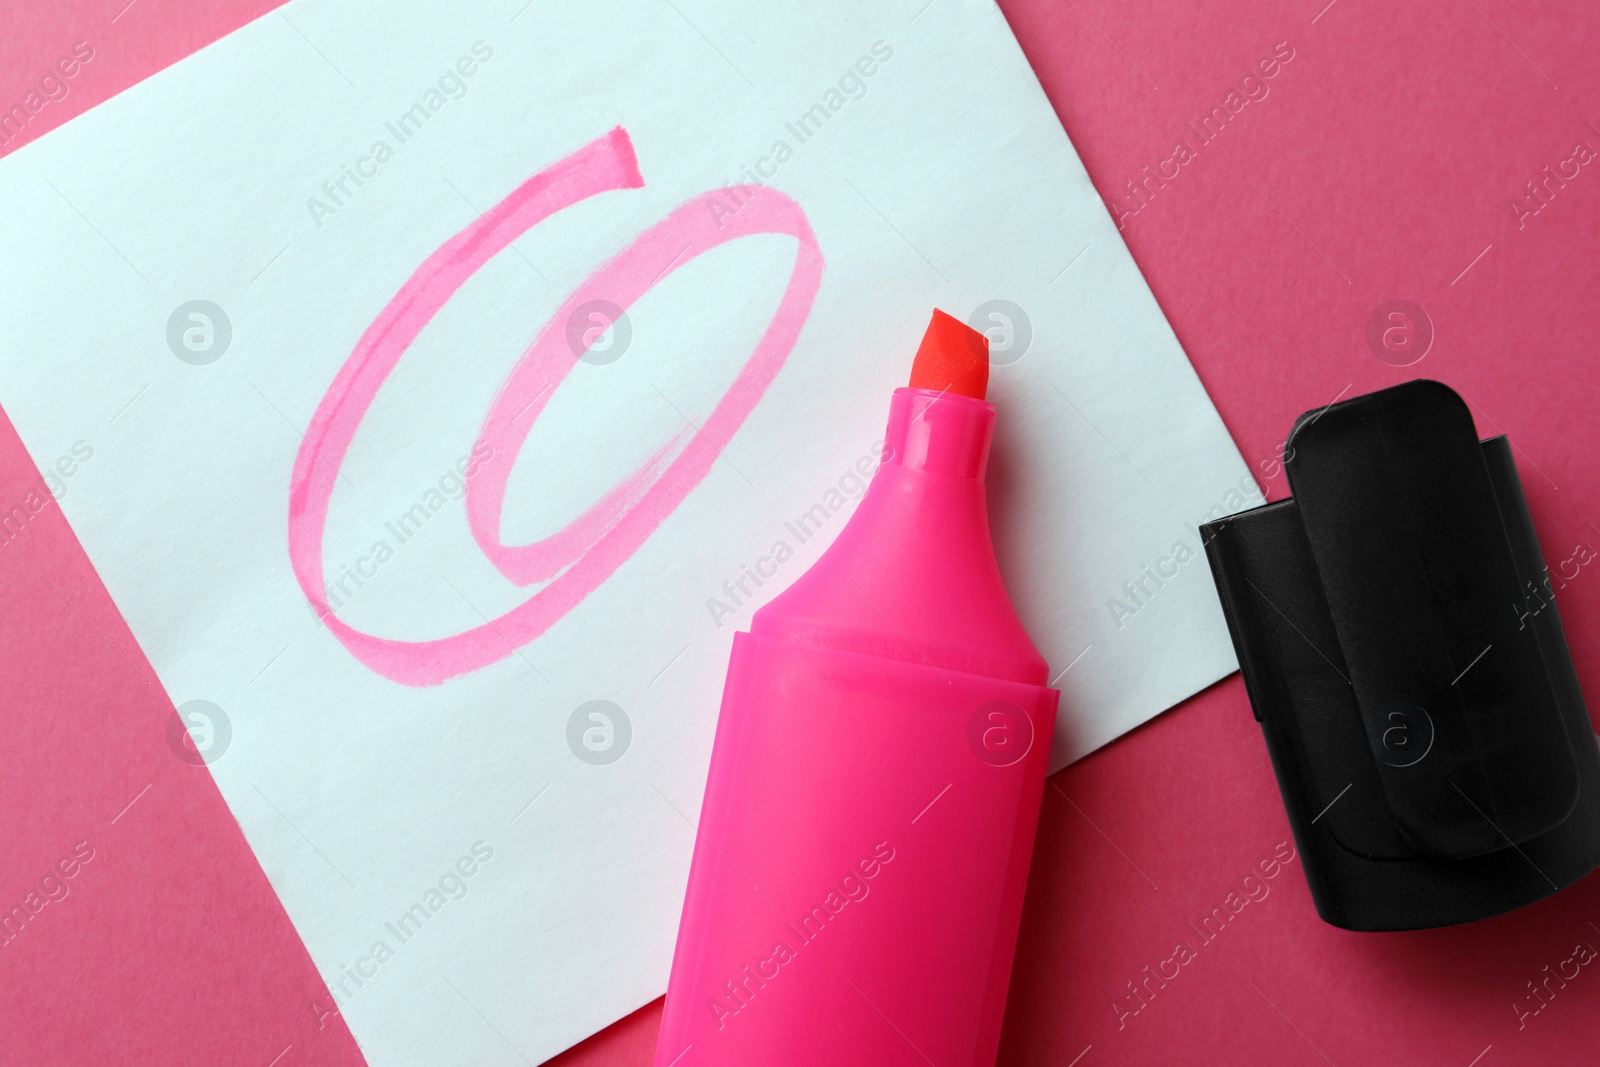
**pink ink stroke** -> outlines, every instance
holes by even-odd
[[[470,530],[487,557],[510,580],[522,586],[560,575],[506,614],[453,636],[421,641],[394,640],[356,630],[333,614],[325,594],[322,549],[332,492],[355,433],[378,391],[420,332],[474,273],[515,239],[548,216],[601,192],[644,187],[628,134],[620,126],[535,175],[427,257],[368,327],[321,400],[296,458],[289,493],[289,557],[301,590],[329,630],[363,665],[406,686],[435,685],[496,662],[539,637],[624,564],[708,473],[712,464],[764,394],[797,342],[820,285],[823,262],[815,237],[799,204],[767,186],[740,186],[738,205],[731,206],[724,191],[711,191],[685,202],[588,277],[547,321],[512,371],[486,416],[479,440],[494,446],[495,464],[467,487],[466,506]],[[720,244],[761,233],[794,236],[798,244],[795,264],[782,301],[736,379],[697,431],[687,427],[562,530],[530,545],[505,546],[497,532],[509,473],[537,417],[581,354],[567,345],[565,324],[579,306],[599,298],[625,309],[678,268]]]

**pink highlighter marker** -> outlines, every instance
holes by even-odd
[[[894,391],[881,464],[855,514],[814,566],[753,616],[750,632],[735,635],[655,1061],[656,1067],[810,1067],[847,1065],[964,1067],[994,1063],[1059,694],[1046,686],[1047,666],[1025,631],[1004,589],[990,540],[983,480],[996,412],[985,396],[988,373],[987,338],[936,310],[913,365],[911,386]]]

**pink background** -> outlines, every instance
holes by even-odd
[[[1245,456],[1273,498],[1287,491],[1273,455],[1297,412],[1420,375],[1446,380],[1470,401],[1483,434],[1510,434],[1550,565],[1571,576],[1558,595],[1581,679],[1595,701],[1600,690],[1600,563],[1579,562],[1600,549],[1594,421],[1600,374],[1592,371],[1600,278],[1600,166],[1588,164],[1520,222],[1511,202],[1582,142],[1600,149],[1600,7],[1526,0],[1292,0],[1224,0],[1182,5],[1141,0],[1007,0],[1002,6],[1103,196],[1112,203],[1185,140],[1195,153],[1126,223],[1123,234]],[[1258,729],[1235,676],[1050,780],[1001,1053],[1002,1064],[1354,1064],[1583,1062],[1597,1032],[1600,974],[1586,966],[1519,1027],[1514,1004],[1538,1007],[1525,987],[1600,937],[1600,877],[1512,915],[1456,929],[1385,935],[1342,933],[1316,919],[1296,861],[1121,1028],[1112,1002],[1192,931],[1288,833]],[[49,1062],[270,1063],[359,1063],[343,1028],[315,1029],[316,975],[210,782],[165,749],[166,701],[54,507],[0,552],[9,669],[0,683],[12,756],[0,792],[7,823],[0,897],[15,896],[81,839],[93,842],[97,856],[0,957],[9,1014],[4,1037],[59,1051]],[[158,0],[27,8],[14,0],[0,12],[0,104],[15,101],[77,40],[90,40],[97,55],[28,128],[33,137],[275,5]],[[1366,340],[1368,318],[1395,298],[1417,303],[1431,320],[1434,341],[1421,362],[1400,369],[1380,360]],[[557,1060],[563,1067],[648,1064],[660,1007],[652,1005]],[[1189,128],[1283,40],[1295,57],[1206,145]],[[0,438],[0,482],[7,508],[38,478],[8,426]],[[153,787],[113,824],[108,820],[148,782]]]

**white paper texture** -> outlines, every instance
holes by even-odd
[[[991,476],[992,519],[1007,584],[1064,692],[1053,767],[1099,747],[1236,667],[1194,525],[1259,495],[996,8],[978,0],[754,5],[697,0],[471,5],[292,2],[0,161],[0,402],[41,464],[86,441],[94,453],[60,503],[175,704],[207,699],[224,710],[233,736],[212,771],[371,1064],[514,1064],[545,1059],[664,991],[731,634],[821,552],[855,505],[851,498],[802,543],[786,526],[844,486],[873,450],[932,306],[966,319],[992,300],[1000,305],[990,396],[1001,412]],[[483,625],[536,594],[498,573],[473,541],[453,476],[514,364],[578,283],[682,203],[749,178],[746,166],[804,211],[826,266],[797,343],[710,470],[632,555],[540,637],[437,686],[403,685],[365,666],[319,622],[289,567],[288,496],[303,433],[364,332],[424,259],[524,182],[618,126],[627,132],[645,185],[591,196],[537,224],[471,276],[411,345],[359,424],[333,489],[321,558],[330,581],[354,567],[367,575],[335,611],[350,626],[396,640],[440,638]],[[500,536],[514,546],[554,534],[670,440],[692,441],[768,326],[796,262],[796,238],[772,233],[727,242],[669,272],[627,311],[632,340],[614,362],[580,362],[550,395],[509,474]],[[568,718],[593,699],[623,708],[632,732],[620,760],[591,765],[568,744]],[[167,336],[174,310],[199,299],[220,307],[231,333],[219,357],[216,315],[180,319],[179,359]],[[782,541],[794,552],[758,587],[743,576]],[[423,504],[403,543],[389,525]]]

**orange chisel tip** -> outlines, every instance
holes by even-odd
[[[935,309],[914,360],[909,383],[911,387],[959,394],[981,399],[985,399],[989,372],[988,338],[940,309]]]

